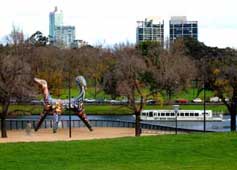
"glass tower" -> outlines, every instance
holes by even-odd
[[[57,26],[55,29],[55,36],[56,46],[62,47],[65,48],[70,48],[75,39],[75,27],[73,26]]]
[[[49,38],[50,42],[55,42],[55,31],[56,27],[61,26],[63,26],[63,13],[62,11],[58,11],[58,9],[59,8],[55,7],[54,11],[49,13]]]
[[[137,43],[144,41],[159,41],[163,46],[164,40],[164,21],[157,17],[152,17],[148,18],[145,18],[145,21],[137,21],[136,38]]]
[[[171,43],[176,40],[174,39],[181,38],[190,37],[195,39],[198,40],[198,21],[187,21],[187,18],[184,16],[174,16],[173,18],[172,16],[169,22],[170,31],[169,35],[170,39],[170,43]]]

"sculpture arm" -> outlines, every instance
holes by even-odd
[[[41,90],[43,94],[44,99],[44,103],[47,104],[51,103],[50,102],[50,96],[47,84],[47,81],[43,80],[44,79],[34,78],[34,82],[35,82],[39,85],[40,85]]]

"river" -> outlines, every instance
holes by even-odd
[[[230,116],[228,115],[224,115],[223,118],[224,118],[223,121],[217,122],[206,122],[206,130],[211,131],[215,131],[219,132],[230,131]],[[106,121],[113,120],[130,121],[134,122],[135,120],[134,116],[130,115],[88,115],[88,119],[91,120],[108,120]],[[202,121],[178,121],[177,126],[179,127],[177,128],[190,129],[203,130],[204,124],[204,122]],[[166,126],[171,127],[175,127],[175,121],[143,121],[141,122],[152,124]],[[37,115],[33,115],[31,116],[20,116],[14,117],[14,119],[21,120],[37,120],[41,117]],[[67,115],[63,115],[59,117],[62,120],[69,120],[69,116]],[[77,116],[73,115],[71,116],[72,120],[79,120],[79,118]],[[46,119],[53,119],[53,117],[49,115]]]

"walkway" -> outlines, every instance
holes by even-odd
[[[81,140],[89,140],[93,139],[112,138],[123,137],[134,136],[134,128],[106,128],[96,127],[93,132],[89,132],[87,128],[73,128],[72,131],[72,138],[69,138],[69,129],[65,128],[58,129],[57,133],[53,133],[51,129],[39,129],[38,133],[33,131],[34,130],[32,130],[29,135],[25,130],[8,130],[8,138],[0,138],[0,143],[15,142],[29,142],[50,141],[60,141]],[[151,133],[147,134],[147,133],[142,135],[156,135],[163,134],[163,132],[158,133],[156,132],[155,134]]]

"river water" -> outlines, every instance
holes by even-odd
[[[217,131],[219,132],[230,131],[230,116],[228,115],[224,115],[223,118],[224,118],[223,121],[217,122],[206,122],[206,130],[211,131]],[[108,120],[106,121],[113,120],[130,121],[134,122],[135,121],[135,117],[131,115],[89,115],[88,118],[90,120]],[[204,122],[202,121],[178,121],[178,125],[177,123],[178,128],[190,129],[203,130],[204,124]],[[143,121],[141,122],[152,124],[166,126],[171,127],[175,127],[175,121]],[[40,116],[36,115],[32,115],[34,116],[20,116],[13,118],[15,119],[17,119],[22,120],[20,119],[29,120],[39,120]],[[67,115],[63,115],[59,117],[62,120],[69,120],[69,116]],[[79,118],[77,116],[73,115],[71,117],[72,120],[79,120]],[[53,117],[49,115],[46,119],[53,119]]]

